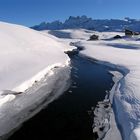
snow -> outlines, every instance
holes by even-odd
[[[30,88],[23,93],[16,96],[16,98],[10,102],[7,102],[0,107],[0,117],[1,121],[0,126],[0,139],[7,138],[7,135],[8,137],[10,133],[12,133],[24,122],[33,116],[45,107],[51,102],[55,99],[59,97],[67,87],[69,83],[68,81],[70,77],[70,68],[68,67],[62,68],[64,67],[59,67],[61,68],[54,68],[48,73],[38,82],[36,83]],[[53,71],[53,74],[49,74],[52,73]]]
[[[70,29],[72,30],[68,29],[64,29],[66,30],[53,30],[49,31],[49,33],[59,38],[66,38],[71,39],[69,38],[74,39],[88,39],[91,34],[95,32],[94,31],[90,31],[83,29]],[[82,37],[81,35],[82,33]]]
[[[118,131],[118,127],[115,120],[115,116],[114,111],[111,106],[112,106],[113,102],[114,92],[115,94],[115,89],[117,88],[119,80],[124,76],[120,73],[116,71],[110,71],[111,74],[116,76],[117,74],[117,77],[113,77],[113,79],[114,83],[115,83],[113,87],[109,93],[109,99],[107,94],[105,98],[102,102],[98,102],[98,103],[94,111],[95,117],[94,115],[93,132],[96,132],[98,134],[98,138],[97,140],[103,139],[104,140],[111,140],[109,139],[118,140],[122,140],[122,138],[119,129]]]
[[[111,119],[112,123],[111,122],[112,127],[108,132],[105,139],[109,138],[112,140],[114,136],[111,129],[118,132],[114,135],[120,140],[120,135],[118,129],[118,127],[124,140],[140,140],[140,67],[140,41],[139,37],[125,37],[123,32],[96,32],[83,29],[47,31],[39,32],[33,30],[22,26],[0,22],[0,65],[1,63],[0,72],[0,121],[1,119],[0,128],[0,139],[6,138],[8,134],[15,130],[18,127],[25,121],[37,113],[49,103],[59,96],[67,87],[70,73],[69,60],[68,56],[63,51],[71,50],[75,47],[69,45],[70,42],[78,42],[73,45],[85,48],[79,54],[93,59],[97,62],[114,68],[122,73],[122,77],[116,72],[113,73],[115,83],[113,88],[113,92],[111,92],[110,99],[113,105],[113,111]],[[97,25],[97,30],[101,25],[105,28],[110,27],[114,30],[120,30],[119,24],[122,23],[121,28],[125,26],[126,21],[128,25],[136,25],[139,21],[128,19],[123,22],[120,20],[114,20],[94,21]],[[74,27],[81,26],[83,21],[87,21],[87,17],[82,17],[82,21],[79,16],[78,18],[71,17],[67,22],[67,24],[79,21],[81,23]],[[95,34],[99,35],[99,40],[95,41],[87,41],[91,34]],[[118,34],[122,36],[122,39],[113,39],[113,36]],[[86,26],[91,25],[91,19],[89,18]],[[53,24],[60,26],[63,23],[55,22]]]
[[[114,77],[113,79],[114,81],[115,83],[112,89],[113,90],[111,93],[110,98],[112,102],[113,106],[113,111],[111,119],[111,128],[106,135],[105,139],[114,139],[115,135],[116,139],[121,140],[121,135],[123,140],[139,140],[140,138],[140,93],[140,41],[139,36],[135,37],[128,37],[124,36],[124,33],[120,32],[90,32],[89,30],[89,36],[93,33],[99,35],[99,40],[95,41],[87,41],[88,34],[88,30],[81,29],[75,39],[74,32],[74,31],[69,29],[70,30],[62,30],[52,31],[51,34],[53,34],[61,38],[61,33],[65,33],[65,32],[69,34],[70,38],[62,38],[68,42],[74,42],[73,44],[78,47],[78,46],[84,48],[84,50],[80,51],[80,55],[84,57],[92,58],[92,59],[96,60],[97,63],[103,64],[113,68],[117,71],[113,73]],[[112,38],[116,35],[121,35],[123,39],[114,39]],[[117,70],[118,71],[122,73],[122,77],[118,74]],[[117,131],[114,136],[112,132],[112,131]],[[114,117],[115,114],[115,119]]]
[[[118,127],[116,123],[114,110],[112,108],[111,111],[109,115],[110,115],[110,120],[109,125],[110,123],[110,128],[103,139],[104,140],[111,140],[109,139],[118,140],[122,140],[121,134],[119,130],[118,131]],[[114,84],[112,90],[111,88],[109,99],[110,99],[110,103],[113,104],[113,99],[115,91],[118,85],[118,83],[123,76],[120,72],[116,71],[110,71],[111,74],[115,76],[113,78]]]
[[[0,70],[0,90],[6,90],[4,89],[13,90],[24,92],[23,91],[28,88],[26,85],[31,86],[34,81],[39,79],[49,70],[56,65],[57,66],[64,65],[68,65],[66,64],[69,60],[68,56],[64,54],[63,44],[55,40],[49,35],[44,36],[39,33],[35,31],[22,26],[9,24],[0,22],[0,54],[0,61],[1,65]],[[26,82],[24,81],[28,81],[27,85],[22,83]],[[21,84],[23,84],[23,87],[21,87]]]
[[[98,138],[97,140],[103,139],[107,131],[108,132],[110,128],[109,122],[110,120],[110,114],[112,114],[112,112],[111,105],[109,99],[105,99],[105,100],[101,102],[102,101],[98,102],[98,103],[94,111],[94,118],[93,129],[93,133],[97,132],[96,133],[98,134]]]
[[[122,135],[124,140],[127,140],[140,139],[139,135],[140,129],[139,121],[140,121],[139,116],[140,118],[140,93],[139,95],[140,89],[140,46],[140,42],[130,38],[129,39],[125,38],[116,40],[109,40],[105,38],[103,39],[105,40],[93,41],[82,41],[79,45],[84,47],[86,49],[81,52],[81,55],[87,56],[91,58],[93,58],[97,60],[101,63],[112,67],[112,66],[117,69],[123,71],[124,77],[119,81],[118,86],[115,91],[113,104],[115,104],[115,110],[116,120],[117,120],[121,130],[122,130]],[[111,35],[110,34],[105,32],[100,34],[102,37],[104,33],[106,37]]]
[[[65,43],[62,44],[61,41],[53,36],[45,33],[45,35],[37,31],[18,25],[0,22],[0,65],[1,63],[0,70],[0,121],[1,119],[0,126],[0,139],[6,138],[9,135],[25,121],[37,113],[49,103],[59,96],[67,88],[69,81],[70,76],[69,57],[63,52],[72,49],[72,47]]]

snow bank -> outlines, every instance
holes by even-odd
[[[65,65],[69,60],[68,56],[63,53],[63,44],[55,40],[54,40],[52,36],[47,34],[46,36],[40,34],[40,33],[30,29],[22,26],[16,25],[0,22],[0,53],[0,65],[1,63],[0,72],[0,90],[14,90],[23,91],[29,87],[35,80],[39,80],[43,75],[45,73],[52,67],[56,64],[56,66]],[[28,81],[28,85],[24,84],[21,89],[20,85],[26,82],[24,81]],[[41,72],[43,69],[43,73]],[[29,83],[30,80],[31,83]],[[19,87],[20,86],[20,88],[16,88]]]
[[[111,140],[109,139],[118,140],[122,140],[122,137],[120,131],[119,132],[118,127],[116,123],[114,110],[111,108],[111,111],[109,115],[110,115],[110,119],[109,122],[110,128],[106,134],[103,140]],[[110,73],[114,76],[113,78],[114,84],[110,92],[110,97],[109,95],[110,102],[113,106],[113,100],[115,92],[118,86],[119,81],[123,78],[123,76],[120,72],[116,71],[110,71]]]
[[[81,41],[79,45],[84,47],[86,49],[81,52],[81,55],[87,56],[100,61],[100,63],[102,63],[106,65],[112,66],[122,71],[124,75],[122,79],[120,80],[116,89],[115,90],[114,99],[113,103],[115,107],[115,111],[116,119],[118,123],[124,140],[136,140],[140,139],[139,132],[140,134],[140,80],[140,48],[140,41],[136,41],[135,38],[126,38],[115,40],[115,39],[110,40],[106,39],[108,35],[110,38],[110,34],[109,32],[107,33],[100,33],[102,37],[105,36],[105,38],[101,40],[97,41]]]
[[[70,68],[68,67],[59,67],[51,69],[39,82],[34,83],[34,85],[23,93],[22,94],[14,95],[3,95],[3,98],[7,98],[10,96],[14,96],[11,98],[15,97],[15,99],[9,102],[7,102],[1,106],[0,107],[0,140],[9,137],[15,130],[21,126],[23,122],[24,122],[36,114],[64,92],[68,86],[69,82],[70,74]]]
[[[68,50],[72,48],[67,43],[63,44],[57,38],[50,35],[46,33],[45,35],[41,33],[25,27],[17,25],[0,22],[0,65],[1,63],[0,70],[0,130],[0,139],[6,138],[9,133],[14,130],[18,127],[25,121],[31,117],[38,112],[49,103],[63,93],[67,86],[70,74],[70,69],[69,64],[70,58],[63,52],[67,49]]]
[[[110,66],[122,72],[123,76],[116,84],[114,88],[114,95],[110,94],[112,95],[113,107],[115,115],[115,120],[117,121],[120,131],[121,129],[121,134],[124,140],[136,140],[140,139],[139,132],[140,134],[140,78],[140,41],[139,36],[135,37],[126,37],[125,38],[124,33],[118,32],[92,32],[85,30],[80,30],[78,33],[78,37],[77,34],[72,30],[61,30],[56,32],[54,31],[50,34],[53,34],[61,38],[61,33],[57,35],[58,32],[65,32],[69,35],[67,39],[63,39],[67,42],[74,42],[81,41],[77,43],[73,43],[77,46],[84,48],[84,50],[80,52],[80,55],[92,58],[93,59],[98,60],[98,63],[102,63],[102,64]],[[87,37],[88,37],[93,33],[99,35],[99,40],[95,41],[87,41]],[[110,137],[111,140],[115,138],[113,137],[111,129],[107,135],[106,139]],[[116,35],[121,35],[123,39],[116,39],[112,38]],[[115,136],[119,139],[121,139],[118,131]],[[117,129],[117,127],[112,124],[110,125],[113,125],[113,131]],[[115,79],[119,79],[117,72],[115,75]],[[114,120],[112,115],[111,119]],[[75,35],[77,37],[77,41],[75,37]]]

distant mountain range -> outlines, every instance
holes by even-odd
[[[97,19],[95,20],[86,16],[78,16],[76,17],[70,16],[68,19],[63,22],[57,20],[52,22],[43,22],[38,25],[36,25],[30,28],[37,30],[52,30],[69,29],[74,29],[81,28],[90,30],[103,31],[121,31],[127,28],[128,29],[138,31],[140,31],[140,20],[135,19],[125,18],[123,20],[117,19]]]

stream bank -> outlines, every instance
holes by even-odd
[[[111,70],[107,67],[90,61],[82,57],[78,56],[78,52],[75,50],[74,54],[71,52],[69,55],[71,59],[71,65],[72,69],[71,74],[71,85],[67,91],[56,100],[49,104],[48,107],[43,110],[31,119],[24,123],[23,127],[10,137],[9,140],[14,140],[39,139],[56,140],[54,139],[69,140],[73,140],[77,139],[84,140],[95,140],[98,138],[98,134],[93,132],[93,123],[94,110],[96,106],[99,101],[103,101],[108,91],[110,91],[113,85],[112,76],[109,72]]]

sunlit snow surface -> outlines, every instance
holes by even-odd
[[[123,39],[119,40],[106,41],[88,42],[84,41],[80,44],[86,48],[85,50],[80,53],[83,55],[85,55],[96,59],[105,64],[112,66],[112,64],[123,71],[125,73],[124,77],[120,80],[118,88],[115,91],[114,98],[114,102],[116,109],[115,113],[121,129],[122,131],[123,138],[126,140],[132,139],[134,140],[134,134],[136,138],[136,139],[140,139],[140,138],[137,134],[140,130],[139,122],[140,118],[140,109],[139,111],[140,105],[140,93],[139,95],[140,89],[140,49],[135,49],[135,47],[140,48],[140,42],[138,41],[132,40]],[[130,46],[130,49],[125,49],[125,46]]]
[[[73,34],[77,31],[73,29],[74,30],[67,30],[55,31],[51,31],[51,34],[53,34],[58,37],[63,38],[64,38],[64,34],[67,34],[66,41],[68,36],[70,36],[71,43],[72,42],[76,42],[79,37],[79,41],[74,45],[85,48],[84,49],[84,50],[80,52],[80,55],[88,57],[98,61],[98,63],[99,63],[113,67],[122,72],[123,76],[123,77],[119,79],[120,80],[116,82],[114,89],[115,87],[113,94],[114,94],[113,99],[113,107],[115,114],[116,120],[118,124],[121,133],[124,140],[135,140],[140,139],[140,40],[139,42],[140,38],[139,36],[132,37],[128,37],[124,36],[124,33],[120,32],[96,32],[80,29],[76,32],[80,32],[77,34]],[[92,35],[90,34],[95,34],[99,35],[99,40],[95,41],[87,41],[87,39],[88,35],[86,34]],[[113,135],[112,134],[111,130],[107,135],[106,139],[110,137],[111,140],[115,138],[118,133],[117,133]],[[113,37],[118,34],[122,36],[122,39],[113,39]],[[114,73],[115,79],[118,79],[118,74]],[[63,35],[62,37],[60,36]]]
[[[1,63],[0,70],[0,139],[6,138],[8,133],[12,131],[16,128],[23,122],[28,119],[39,111],[50,102],[60,95],[66,88],[68,83],[69,77],[70,76],[69,57],[63,52],[73,48],[65,44],[61,43],[52,36],[46,33],[45,36],[39,32],[29,29],[29,28],[17,25],[0,22],[0,65]]]
[[[122,134],[124,140],[129,140],[140,139],[139,135],[140,131],[140,127],[139,123],[140,119],[140,71],[140,42],[130,38],[123,38],[125,39],[115,40],[103,40],[94,42],[89,42],[85,41],[81,42],[81,46],[85,46],[85,50],[80,53],[83,55],[85,55],[89,57],[94,58],[98,60],[102,63],[106,64],[110,66],[116,66],[116,67],[124,72],[124,77],[119,81],[118,86],[115,91],[114,98],[114,102],[116,110],[115,111],[116,118],[120,126],[120,127]],[[102,33],[108,35],[111,33]]]
[[[59,95],[65,88],[65,84],[69,78],[69,73],[70,71],[68,65],[69,58],[63,52],[71,48],[67,45],[71,42],[78,42],[75,46],[81,46],[86,49],[79,54],[85,56],[98,60],[98,62],[115,68],[119,70],[123,73],[123,77],[118,79],[118,74],[114,74],[115,78],[120,80],[117,81],[114,89],[113,102],[113,107],[115,114],[116,120],[124,140],[135,140],[140,139],[140,91],[140,41],[139,37],[124,37],[121,39],[116,40],[111,37],[117,34],[124,35],[123,33],[113,32],[95,32],[81,29],[77,30],[62,30],[61,33],[55,32],[50,32],[61,38],[61,40],[48,34],[48,31],[40,33],[21,26],[3,23],[1,21],[0,26],[0,61],[1,65],[0,70],[0,128],[0,136],[4,135],[21,124],[25,120],[40,110],[44,105],[44,96],[48,101],[49,94],[51,98],[54,90]],[[87,41],[89,36],[94,33],[100,36],[98,41]],[[112,140],[112,136],[108,132],[108,136]],[[68,36],[65,38],[65,33]],[[53,89],[55,84],[56,89]],[[61,89],[57,90],[59,86]],[[44,94],[44,87],[46,91]]]

